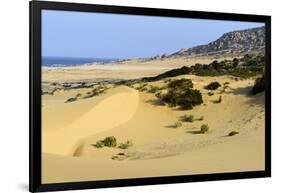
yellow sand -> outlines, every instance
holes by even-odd
[[[179,58],[172,58],[144,61],[138,59],[121,62],[117,62],[109,64],[100,64],[80,66],[66,67],[68,68],[63,67],[49,68],[47,67],[43,69],[43,81],[54,81],[58,82],[69,81],[80,81],[78,80],[89,81],[95,79],[111,78],[112,79],[131,79],[144,77],[149,76],[154,76],[169,70],[180,67],[185,66],[190,66],[199,63],[204,64],[208,64],[214,60],[214,58],[208,57],[199,57],[189,58],[181,57]],[[221,58],[217,60],[222,60]]]
[[[196,89],[201,89],[205,103],[189,111],[182,111],[159,104],[154,94],[140,92],[135,89],[124,86],[109,89],[106,94],[87,99],[82,99],[72,103],[63,103],[75,91],[61,91],[52,96],[43,96],[43,136],[42,183],[81,181],[129,178],[135,178],[152,176],[181,175],[209,173],[264,170],[264,93],[253,96],[247,95],[254,84],[254,79],[236,81],[232,76],[210,77],[200,77],[189,75],[175,77],[178,78],[191,78]],[[134,146],[126,150],[115,148],[95,148],[93,144],[108,136],[115,136],[120,143],[128,139],[133,140]],[[230,82],[229,87],[225,92],[221,93],[221,88],[214,92],[214,96],[209,96],[203,87],[210,82],[215,80],[221,83]],[[174,122],[178,120],[185,114],[191,114],[198,118],[204,115],[204,120],[191,123],[186,123],[180,128],[173,127]],[[209,124],[210,132],[206,134],[197,134],[201,124]],[[130,157],[121,161],[110,159],[121,151]],[[226,136],[232,131],[238,131],[240,134],[230,137]],[[155,85],[164,85],[163,81],[149,83]],[[222,96],[222,102],[217,104],[213,102]]]

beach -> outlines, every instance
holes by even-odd
[[[161,59],[145,60],[136,59],[105,64],[86,65],[66,67],[50,67],[42,69],[42,183],[50,183],[135,178],[180,175],[251,171],[265,170],[264,140],[265,134],[265,121],[264,92],[253,95],[249,95],[257,77],[247,78],[238,78],[232,75],[210,76],[200,76],[192,74],[182,75],[144,83],[124,84],[115,84],[121,80],[128,80],[156,76],[167,71],[184,66],[193,66],[198,63],[208,64],[215,60],[222,61],[230,58],[196,57],[173,57]],[[202,93],[203,103],[187,110],[183,110],[164,104],[156,96],[155,92],[150,91],[152,87],[163,88],[167,86],[167,82],[180,79],[188,79],[192,81],[193,87]],[[109,147],[96,148],[95,143],[109,136],[113,136],[117,139],[117,143],[124,143],[129,140],[133,143],[129,148]],[[218,82],[223,86],[213,91],[206,90],[205,86],[214,81]],[[192,122],[181,121],[185,115],[195,116]],[[200,127],[206,123],[209,128],[207,133],[200,133]],[[180,127],[174,124],[181,120]],[[229,135],[235,130],[235,135]],[[97,94],[93,93],[93,88]]]

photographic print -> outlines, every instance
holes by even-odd
[[[43,9],[41,13],[42,76],[41,83],[41,137],[42,141],[41,154],[42,173],[41,184],[146,178],[154,177],[261,171],[265,171],[265,66],[265,23],[259,22],[220,20],[106,13],[101,13]]]

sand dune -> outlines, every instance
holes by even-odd
[[[264,93],[253,96],[248,94],[254,83],[254,79],[236,80],[232,76],[209,77],[201,77],[190,75],[183,75],[175,78],[191,78],[196,89],[201,90],[205,103],[189,111],[182,111],[160,104],[153,94],[142,92],[123,86],[111,89],[104,95],[67,104],[61,100],[69,91],[63,92],[46,100],[47,105],[43,110],[44,119],[50,121],[54,119],[62,126],[55,129],[46,123],[43,129],[43,158],[42,179],[44,183],[110,179],[131,178],[154,176],[176,175],[263,170],[264,166]],[[131,139],[134,143],[133,147],[126,150],[115,148],[96,148],[91,145],[107,136],[115,136],[119,142]],[[208,91],[202,88],[208,83],[215,80],[221,82],[229,82],[229,88],[224,92],[220,89],[214,92],[213,96],[208,96]],[[172,124],[186,114],[191,114],[197,117],[203,116],[204,120],[185,124],[179,128],[175,128]],[[208,124],[211,131],[207,134],[198,134],[198,130],[202,124]],[[111,159],[112,156],[123,152],[129,157],[121,161]],[[232,137],[226,136],[234,130],[240,133]],[[164,84],[162,80],[150,84],[159,86]],[[54,100],[58,98],[60,102],[49,104],[47,100]],[[222,102],[218,104],[213,102],[222,95]],[[75,119],[68,125],[63,119],[67,120],[70,118]],[[73,115],[71,109],[78,111]],[[56,116],[51,114],[57,112]]]
[[[66,103],[52,107],[47,110],[43,111],[43,115],[45,118],[46,124],[43,124],[43,130],[42,151],[45,153],[51,153],[63,155],[72,155],[77,146],[79,146],[79,140],[93,134],[98,133],[115,127],[131,119],[137,108],[139,100],[138,99],[138,92],[128,87],[119,87],[112,90],[106,94],[95,98],[95,102],[91,99],[80,101],[76,103]],[[52,125],[46,125],[49,123],[57,123],[61,122],[57,120],[49,121],[54,117],[55,117],[66,121],[71,120],[72,123],[56,130],[52,129]],[[78,106],[82,106],[84,113],[80,116],[76,116],[76,120],[72,120],[73,117],[71,111],[82,111]],[[88,109],[84,109],[83,107],[88,106]],[[51,113],[57,112],[55,116]]]

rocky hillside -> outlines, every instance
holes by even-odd
[[[264,52],[265,42],[265,30],[264,25],[263,27],[247,29],[245,30],[229,32],[224,34],[218,39],[206,45],[202,45],[191,48],[182,49],[174,54],[169,55],[169,57],[184,56],[203,56],[207,55],[211,56],[232,55],[242,55],[248,53],[254,53],[252,52],[262,53]]]

